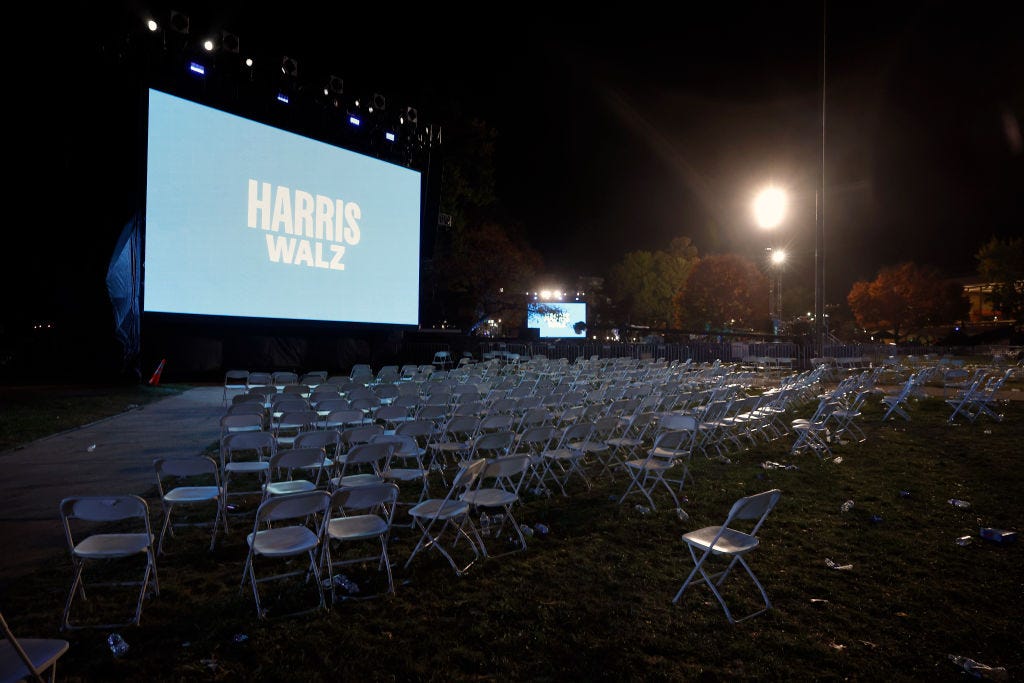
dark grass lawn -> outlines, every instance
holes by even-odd
[[[1024,402],[1006,404],[1004,421],[946,422],[950,410],[939,398],[912,402],[909,420],[883,422],[876,398],[860,422],[867,433],[867,442],[835,445],[841,463],[788,453],[793,436],[730,455],[731,463],[695,458],[695,482],[686,488],[685,522],[668,503],[647,514],[616,500],[628,483],[624,477],[599,479],[590,492],[575,482],[569,497],[527,495],[517,514],[522,523],[549,525],[550,533],[531,537],[528,551],[480,561],[459,578],[435,551],[417,555],[408,571],[402,567],[418,535],[397,528],[391,547],[398,586],[397,595],[335,603],[328,612],[258,621],[250,590],[239,590],[250,518],[234,514],[230,534],[209,554],[206,530],[180,531],[159,561],[161,593],[145,603],[141,625],[118,628],[130,647],[122,658],[113,658],[105,640],[111,628],[64,632],[72,647],[59,664],[59,678],[67,681],[238,680],[531,680],[854,680],[955,681],[966,677],[948,658],[952,653],[1006,668],[1011,681],[1023,678],[1024,543],[1001,545],[978,538],[979,526],[1022,530]],[[677,605],[671,602],[691,564],[680,534],[701,526],[720,523],[737,497],[777,487],[784,494],[760,534],[762,545],[749,558],[775,606],[771,612],[731,626],[706,587],[692,588]],[[56,636],[72,570],[65,551],[55,549],[54,559],[8,590],[3,610],[20,635]],[[98,588],[74,611],[80,620],[130,614],[131,595],[111,603]],[[298,582],[285,580],[264,594],[277,610],[309,604],[316,592]],[[739,572],[726,583],[725,596],[738,615],[756,607],[757,594]],[[365,595],[382,584],[370,565],[346,572]],[[159,504],[152,489],[143,493],[150,501],[154,525],[159,525]],[[796,470],[763,469],[765,460],[797,465]],[[971,502],[968,510],[949,505],[951,497]],[[504,539],[490,539],[492,550],[508,547]],[[850,513],[839,512],[846,499],[856,502]],[[970,546],[955,543],[964,534],[974,537]],[[826,558],[852,569],[829,569]],[[796,413],[809,416],[813,404]]]

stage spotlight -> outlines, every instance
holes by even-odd
[[[357,127],[361,125],[361,120],[357,116],[353,115],[349,115],[348,120],[349,124],[353,126]]]
[[[170,13],[170,24],[172,29],[177,32],[183,34],[189,34],[190,21],[188,16],[180,12],[172,10]]]
[[[280,103],[288,104],[290,100],[287,94],[283,93],[278,93],[276,97],[277,101],[282,102]]]
[[[343,94],[344,89],[343,86],[343,79],[334,75],[330,75],[328,82],[328,87],[330,91],[335,94]]]
[[[200,76],[205,76],[206,73],[205,66],[199,62],[191,61],[189,64],[189,72],[195,75]]]
[[[298,62],[294,59],[286,56],[282,58],[281,69],[282,73],[286,76],[294,78],[298,76]]]
[[[208,39],[203,42],[203,48],[208,52],[212,52],[215,47],[213,40]]]
[[[396,140],[396,135],[392,132],[385,132],[385,139],[390,142],[395,142]]]
[[[153,19],[149,19],[146,23],[147,28],[151,32],[155,32],[159,30],[159,26],[157,22]]]
[[[379,93],[375,93],[372,98],[372,104],[374,108],[379,111],[383,111],[386,106],[386,100],[385,96]]]
[[[254,63],[252,59],[253,58],[246,58],[245,63],[246,67],[252,68]]]
[[[221,45],[224,51],[236,54],[238,54],[240,49],[240,44],[239,37],[236,35],[227,31],[221,31]]]

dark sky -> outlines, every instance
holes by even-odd
[[[344,76],[347,90],[384,91],[395,102],[418,106],[423,121],[443,120],[452,107],[487,119],[498,131],[497,174],[500,197],[554,273],[570,283],[575,275],[602,275],[629,250],[666,248],[674,236],[690,236],[702,254],[737,251],[756,256],[774,239],[791,247],[790,287],[813,287],[815,191],[820,179],[824,130],[826,296],[829,302],[843,300],[853,280],[873,278],[879,267],[905,260],[935,264],[952,276],[972,273],[974,252],[987,238],[1024,233],[1024,56],[1018,2],[828,2],[824,31],[820,2],[641,4],[569,11],[548,3],[502,3],[458,10],[421,3],[413,7],[292,2],[285,5],[241,2],[173,5],[191,16],[193,34],[225,28],[240,36],[242,52],[294,56],[305,74],[323,70]],[[25,113],[29,206],[55,208],[55,218],[15,235],[17,263],[48,276],[21,304],[39,318],[106,306],[102,286],[106,263],[138,189],[138,110],[125,104],[123,83],[110,67],[120,41],[153,6],[135,2],[101,10],[79,1],[21,72],[33,104]],[[768,180],[790,188],[793,207],[775,239],[756,229],[750,210],[751,194]],[[822,40],[825,44],[825,121],[822,125]]]

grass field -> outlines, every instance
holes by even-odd
[[[860,421],[867,441],[835,445],[836,462],[789,453],[793,435],[730,456],[731,463],[695,457],[683,522],[669,503],[647,514],[617,500],[628,484],[624,475],[598,479],[589,491],[576,482],[568,497],[526,494],[517,514],[521,523],[548,525],[549,534],[530,537],[528,551],[480,561],[459,578],[436,552],[418,555],[407,572],[402,566],[419,535],[397,528],[390,547],[399,586],[395,595],[366,600],[341,600],[327,612],[258,621],[250,590],[239,590],[250,518],[232,516],[231,532],[210,554],[206,530],[180,531],[159,561],[161,593],[145,603],[141,625],[117,629],[130,646],[125,656],[114,658],[106,644],[108,628],[64,632],[72,647],[59,664],[59,679],[70,681],[321,680],[455,681],[846,680],[951,681],[965,678],[948,655],[963,655],[1005,670],[1011,681],[1024,678],[1022,543],[998,544],[978,538],[979,526],[1022,530],[1024,402],[1005,403],[1005,419],[948,422],[949,407],[935,397],[911,403],[911,420],[882,421],[878,399],[870,401]],[[677,605],[670,602],[691,567],[681,533],[721,521],[737,497],[773,488],[782,489],[782,499],[760,533],[762,545],[749,558],[773,603],[772,611],[732,626],[706,587],[691,588]],[[2,608],[18,634],[55,636],[72,571],[65,552],[13,589]],[[78,619],[129,613],[132,597],[93,591],[88,602],[75,603]],[[280,609],[314,600],[314,591],[297,581],[284,581],[265,596]],[[755,607],[757,594],[741,574],[725,583],[725,596],[737,614]],[[382,584],[372,565],[346,572],[365,596]],[[145,492],[157,526],[160,507],[153,490]],[[796,465],[796,469],[764,469],[764,460]],[[951,497],[971,502],[968,510],[949,505]],[[809,415],[814,407],[805,405],[790,417]],[[839,509],[848,498],[856,502],[850,513]],[[505,539],[490,539],[492,551],[504,546]],[[829,569],[826,558],[852,569]],[[957,537],[973,536],[970,545],[958,546]]]

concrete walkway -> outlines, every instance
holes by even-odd
[[[194,389],[86,426],[41,439],[24,447],[0,453],[0,461],[4,474],[0,479],[0,500],[4,501],[0,524],[0,586],[29,573],[44,563],[55,559],[71,565],[59,517],[60,500],[71,495],[144,494],[155,486],[156,480],[152,460],[160,456],[191,456],[199,454],[218,441],[220,417],[224,414],[221,386],[207,386]],[[159,505],[149,500],[154,523],[158,520]]]

